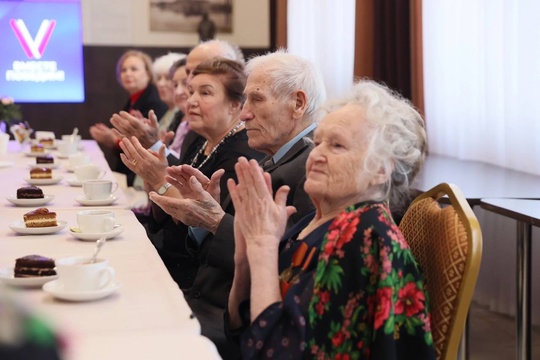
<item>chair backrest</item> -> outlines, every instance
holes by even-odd
[[[431,326],[437,359],[456,359],[461,337],[480,268],[482,248],[482,237],[479,222],[461,191],[455,185],[443,183],[420,195],[411,203],[399,226],[425,276],[431,315]],[[449,205],[441,206],[437,200],[446,195]]]

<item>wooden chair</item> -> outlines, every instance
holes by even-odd
[[[464,196],[456,185],[442,183],[420,195],[411,203],[399,226],[410,246],[425,275],[431,314],[431,330],[438,360],[456,360],[468,312],[480,268],[482,247],[482,238],[480,226],[476,217]],[[446,195],[448,205],[441,206],[437,200]]]

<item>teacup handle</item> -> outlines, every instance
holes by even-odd
[[[118,188],[118,183],[114,182],[112,184],[111,194],[115,192]]]
[[[115,218],[111,217],[106,217],[108,218],[104,219],[105,227],[106,228],[105,231],[108,232],[113,230],[116,223],[116,222]]]
[[[115,270],[111,267],[107,267],[107,268],[102,270],[101,273],[101,280],[100,284],[99,289],[102,289],[110,285],[113,281],[115,277]]]

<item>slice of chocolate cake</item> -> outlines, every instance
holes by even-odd
[[[24,223],[27,228],[42,227],[48,227],[57,226],[56,212],[51,212],[46,208],[39,208],[23,215]]]
[[[44,198],[44,194],[41,188],[34,186],[26,186],[28,187],[24,187],[17,189],[17,199],[35,199]]]
[[[24,278],[25,277],[34,277],[49,276],[56,275],[55,269],[55,263],[53,259],[38,255],[29,255],[16,259],[15,264],[14,273],[14,277]]]
[[[54,158],[50,155],[47,155],[43,156],[37,156],[36,159],[36,164],[53,164],[54,162]]]

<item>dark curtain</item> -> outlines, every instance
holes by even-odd
[[[408,99],[412,99],[411,79],[410,6],[410,2],[405,0],[377,0],[373,2],[374,28],[374,42],[373,46],[374,72],[374,79],[383,82],[389,87],[399,92]]]

